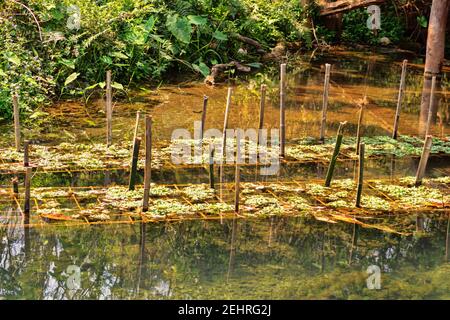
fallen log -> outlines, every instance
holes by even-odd
[[[212,67],[210,75],[207,76],[204,81],[206,85],[214,85],[218,82],[219,82],[225,71],[227,71],[233,69],[238,70],[236,71],[247,73],[251,71],[251,67],[246,66],[236,61],[232,61],[232,62],[225,64],[217,64]]]
[[[372,5],[386,2],[386,0],[339,0],[334,2],[330,2],[320,1],[319,4],[322,8],[320,11],[320,16],[326,16],[353,10],[358,8],[365,7]]]

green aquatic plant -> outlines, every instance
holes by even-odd
[[[215,197],[215,190],[211,188],[210,187],[209,185],[205,184],[201,184],[197,185],[194,185],[183,188],[182,188],[181,192],[187,196],[189,200],[193,201],[194,202],[204,201],[210,199],[214,199]]]
[[[244,202],[245,205],[248,206],[255,208],[259,208],[270,205],[278,205],[278,200],[272,197],[270,197],[259,195],[253,195],[248,197],[247,197]]]
[[[207,214],[218,214],[222,213],[233,212],[234,211],[234,207],[232,205],[221,202],[217,203],[202,203],[194,204],[192,208],[193,213],[194,212],[199,212]]]
[[[169,199],[165,200],[161,199],[156,199],[150,204],[148,212],[144,213],[145,215],[156,216],[165,216],[171,214],[180,215],[184,215],[189,213],[192,211],[190,206],[184,204],[174,199]]]
[[[327,207],[328,206],[335,208],[347,208],[351,207],[351,204],[344,200],[338,200],[334,201],[327,203]]]
[[[305,198],[298,196],[291,196],[287,198],[286,201],[292,208],[298,211],[305,212],[310,210],[313,208],[309,202]]]
[[[444,196],[439,190],[424,186],[414,187],[410,187],[394,185],[385,184],[378,182],[374,183],[375,189],[385,193],[390,197],[397,201],[400,204],[405,205],[409,207],[414,207],[431,206],[436,205],[441,206],[448,205],[448,196]]]
[[[152,183],[150,189],[150,195],[153,197],[157,197],[172,196],[176,194],[177,192],[173,189],[170,188],[166,186],[162,186]]]
[[[379,197],[373,196],[362,196],[361,203],[361,205],[363,209],[367,209],[379,211],[388,211],[392,208],[391,207],[390,203],[386,200]]]

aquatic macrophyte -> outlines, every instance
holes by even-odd
[[[233,212],[234,208],[235,207],[231,205],[226,203],[220,202],[218,203],[204,203],[194,204],[192,208],[192,211],[196,212],[200,212],[210,214],[216,214],[229,212]]]
[[[176,200],[172,199],[162,200],[164,199],[157,199],[150,204],[148,212],[144,213],[147,215],[166,216],[164,215],[173,214],[182,215],[191,212],[190,207]]]
[[[286,199],[287,203],[292,206],[293,209],[300,211],[307,211],[311,209],[312,208],[308,201],[305,199],[299,196],[291,196]]]
[[[363,196],[361,200],[361,204],[362,208],[367,209],[374,210],[389,211],[391,208],[390,203],[384,199],[374,196]]]
[[[247,197],[244,202],[245,205],[251,207],[258,208],[270,205],[278,205],[278,200],[274,198],[260,195],[253,195],[248,197]]]
[[[197,185],[193,185],[186,187],[181,190],[191,201],[195,202],[202,201],[210,199],[213,199],[215,196],[215,190],[210,188],[210,186],[206,184],[201,184]]]

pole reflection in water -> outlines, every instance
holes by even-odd
[[[228,265],[227,278],[227,283],[229,282],[234,266],[235,255],[236,251],[235,243],[237,234],[238,221],[235,217],[232,221],[232,229],[230,245],[229,261]]]
[[[354,253],[357,249],[357,245],[359,233],[359,225],[355,224],[353,224],[353,228],[352,241],[350,249],[349,260],[349,265],[352,265]]]
[[[140,226],[140,233],[139,252],[138,265],[137,280],[136,293],[138,297],[139,295],[141,286],[141,282],[143,278],[145,282],[146,276],[146,272],[145,274],[146,266],[146,245],[145,247],[146,241],[146,223],[141,223]]]
[[[450,261],[449,255],[450,245],[450,234],[449,236],[450,230],[450,212],[448,215],[447,227],[446,238],[446,260],[447,262]]]

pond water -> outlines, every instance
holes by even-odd
[[[384,215],[361,217],[367,225],[388,226],[387,230],[343,222],[335,223],[317,221],[313,216],[212,221],[185,221],[173,223],[143,224],[138,223],[72,227],[45,225],[31,229],[4,219],[4,212],[15,212],[9,197],[2,196],[0,222],[0,299],[259,299],[450,299],[449,230],[449,214],[445,212],[396,216]],[[340,121],[348,121],[345,135],[355,135],[358,116],[358,103],[364,102],[366,106],[363,136],[391,135],[402,59],[409,58],[407,85],[399,132],[406,135],[418,135],[423,66],[422,58],[403,52],[360,52],[339,48],[329,52],[317,52],[290,58],[288,71],[287,142],[304,137],[317,137],[319,133],[323,83],[323,63],[333,63],[331,82],[327,137],[335,134]],[[113,141],[132,141],[136,110],[153,115],[154,125],[153,135],[156,142],[169,140],[175,128],[193,129],[194,121],[200,121],[203,95],[210,96],[205,128],[222,129],[227,86],[207,87],[197,81],[153,89],[139,87],[131,93],[128,100],[116,102],[114,109]],[[49,115],[41,119],[38,126],[24,125],[23,134],[35,144],[51,145],[63,142],[80,143],[103,142],[105,137],[104,105],[101,99],[90,99],[87,104],[66,101],[41,109]],[[260,84],[268,85],[265,121],[266,128],[277,128],[279,119],[277,67],[268,67],[264,72],[238,81],[234,89],[229,127],[257,128]],[[54,173],[34,172],[32,187],[62,187],[124,185],[128,183],[128,169],[118,170],[87,170]],[[328,163],[285,163],[277,176],[259,176],[257,167],[247,166],[242,171],[242,181],[275,181],[324,179]],[[366,178],[396,178],[415,174],[418,158],[379,157],[366,162]],[[170,184],[207,183],[209,173],[202,167],[193,168],[171,167],[152,171],[152,182]],[[440,117],[432,129],[433,135],[444,138],[450,135],[449,71],[447,67],[440,99]],[[429,177],[450,176],[449,155],[442,157],[431,157],[427,171]],[[341,161],[335,171],[335,178],[355,178],[357,170],[356,160]],[[13,144],[11,123],[0,124],[0,148]],[[368,267],[372,270],[380,270],[381,290],[372,290],[367,287]],[[10,181],[14,174],[0,174],[0,184],[3,189],[10,188]],[[224,182],[234,182],[234,171],[228,167],[224,172]],[[139,133],[143,134],[143,121]]]
[[[395,228],[411,235],[400,235],[343,223],[333,224],[317,221],[312,218],[271,218],[259,220],[198,221],[164,224],[108,226],[73,228],[0,229],[0,298],[9,299],[269,299],[450,299],[450,265],[448,261],[448,215],[429,215],[427,216],[379,217],[368,220]],[[367,268],[380,270],[381,289],[374,289],[367,285]]]

